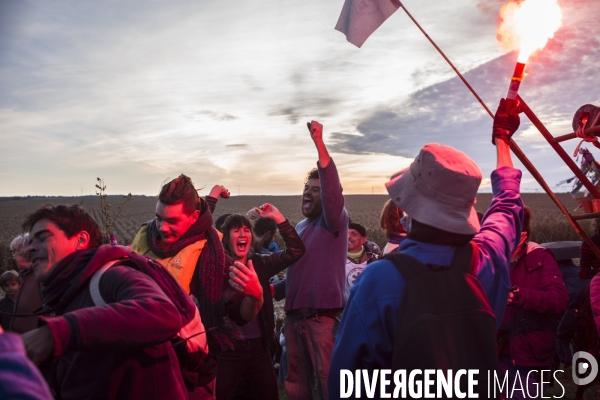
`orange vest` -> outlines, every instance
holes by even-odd
[[[143,226],[138,233],[131,244],[131,248],[134,252],[152,257],[159,261],[176,279],[185,290],[190,294],[190,284],[199,258],[203,248],[208,241],[205,239],[195,242],[189,245],[172,257],[162,259],[155,255],[149,247],[147,239],[147,226]],[[219,231],[219,238],[222,238],[222,234]]]

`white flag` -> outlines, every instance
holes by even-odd
[[[345,34],[348,41],[360,48],[369,36],[390,16],[401,6],[400,0],[345,0],[343,8],[335,29]]]

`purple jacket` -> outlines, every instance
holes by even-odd
[[[108,304],[104,306],[95,306],[89,291],[89,280],[96,270],[109,261],[126,257],[131,252],[127,247],[106,245],[99,248],[82,250],[71,254],[61,261],[50,274],[43,288],[44,307],[55,317],[44,317],[40,320],[49,326],[54,337],[55,347],[54,358],[41,369],[58,399],[154,399],[158,400],[186,398],[187,392],[178,365],[178,360],[169,340],[181,329],[182,319],[176,307],[155,282],[146,274],[125,266],[115,266],[107,270],[100,280],[99,289]]]
[[[526,254],[517,261],[511,264],[509,271],[512,286],[519,287],[515,301],[507,307],[502,322],[501,331],[508,334],[508,345],[506,338],[500,341],[499,349],[500,355],[510,355],[512,365],[529,366],[549,366],[553,359],[556,334],[561,315],[565,311],[568,301],[568,294],[559,268],[553,253],[550,249],[543,248],[536,243],[528,242]]]

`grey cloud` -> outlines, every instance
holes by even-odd
[[[267,116],[285,116],[291,124],[296,124],[302,118],[325,118],[332,115],[333,106],[339,103],[341,100],[329,97],[319,97],[304,93],[298,93],[292,102],[295,106],[291,106],[282,104],[275,106],[273,110],[267,113]]]
[[[224,146],[227,148],[245,148],[249,146],[248,144],[228,144]]]
[[[296,124],[302,115],[300,110],[298,108],[287,106],[280,105],[276,109],[272,111],[267,114],[269,116],[286,116],[291,124]]]
[[[190,112],[185,112],[179,111],[185,119],[191,120],[195,120],[197,116],[206,116],[214,120],[221,121],[231,121],[240,118],[227,113],[221,113],[209,110],[200,110],[202,111]]]

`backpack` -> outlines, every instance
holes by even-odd
[[[397,317],[397,326],[394,334],[392,367],[393,371],[421,369],[452,370],[454,374],[459,370],[479,369],[479,373],[475,378],[478,382],[474,389],[480,398],[488,398],[488,370],[491,374],[498,369],[496,337],[496,319],[487,299],[487,295],[474,273],[478,260],[478,247],[473,242],[458,247],[450,268],[430,264],[426,265],[403,253],[392,253],[383,257],[392,261],[396,268],[406,281],[406,286]],[[467,389],[467,380],[463,376],[460,387],[464,393]]]
[[[90,281],[89,289],[93,301],[96,306],[103,306],[107,304],[101,294],[99,286],[102,275],[110,268],[114,266],[126,266],[142,272],[154,280],[172,302],[180,313],[183,324],[182,329],[170,340],[178,359],[182,376],[188,390],[192,390],[201,384],[204,367],[208,352],[207,337],[199,312],[192,298],[166,269],[154,259],[134,253],[123,258],[111,261],[105,264],[94,273]]]

